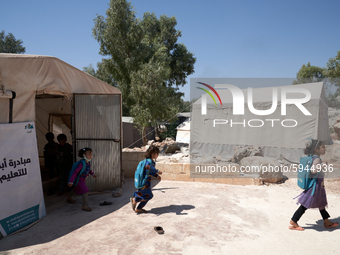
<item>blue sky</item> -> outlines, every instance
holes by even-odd
[[[241,0],[237,1],[217,0],[206,1],[200,0],[134,0],[130,2],[134,6],[138,17],[142,17],[144,12],[154,12],[158,16],[163,14],[177,17],[177,29],[182,31],[182,36],[179,41],[185,44],[197,59],[195,66],[195,73],[189,76],[188,83],[190,78],[294,78],[302,65],[310,61],[312,65],[325,67],[329,58],[335,57],[340,48],[339,17],[340,1],[336,0],[294,0],[277,1],[267,0]],[[99,54],[99,45],[92,36],[93,20],[97,14],[104,15],[108,7],[109,0],[61,0],[57,1],[27,0],[2,1],[0,12],[0,30],[4,30],[6,34],[13,33],[16,38],[23,40],[23,44],[26,48],[26,54],[33,54],[54,56],[80,69],[91,64],[95,67],[102,58]],[[185,94],[185,100],[189,100],[189,83],[182,90]]]

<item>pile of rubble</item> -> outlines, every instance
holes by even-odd
[[[157,160],[159,162],[185,163],[189,163],[190,162],[189,153],[189,144],[185,143],[179,143],[175,141],[171,138],[166,138],[164,141],[160,142],[156,142],[153,140],[148,141],[147,145],[140,148],[136,147],[132,149],[128,148],[124,148],[122,152],[139,151],[147,151],[148,148],[152,145],[158,147],[160,151],[160,154]]]
[[[333,126],[334,133],[336,134],[338,139],[340,138],[340,118],[339,116],[336,120],[335,124]]]

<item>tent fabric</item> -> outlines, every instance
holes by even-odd
[[[66,63],[55,57],[34,55],[10,54],[6,54],[0,53],[0,84],[4,85],[7,96],[9,91],[15,91],[16,97],[13,101],[14,108],[13,111],[13,122],[35,121],[35,95],[46,95],[61,96],[70,100],[73,93],[98,94],[122,94],[119,90]],[[0,123],[8,123],[8,111],[0,111]],[[0,96],[0,109],[8,109],[8,100],[2,100]]]
[[[187,118],[184,122],[177,126],[176,131],[177,129],[176,138],[176,142],[185,143],[190,143],[190,118]]]
[[[31,121],[36,123],[36,128],[39,154],[42,158],[43,153],[43,149],[46,142],[45,136],[46,132],[51,131],[56,135],[60,133],[65,133],[68,137],[67,141],[71,144],[72,140],[70,133],[70,124],[72,108],[71,100],[74,93],[94,95],[121,95],[120,90],[106,83],[101,81],[82,71],[64,62],[57,58],[48,56],[13,54],[0,54],[0,124],[5,124],[9,122],[9,99],[13,97],[11,90],[15,92],[16,96],[13,100],[13,123]]]
[[[302,105],[313,115],[308,116],[304,115],[295,105],[287,105],[287,115],[281,116],[281,107],[282,103],[279,95],[277,108],[272,114],[260,116],[252,113],[247,106],[247,90],[242,90],[245,100],[244,115],[233,115],[233,103],[232,95],[229,89],[215,89],[222,99],[223,105],[215,105],[212,98],[207,97],[207,114],[203,116],[201,112],[202,104],[201,106],[202,97],[193,104],[191,127],[191,136],[190,140],[191,152],[194,155],[206,155],[213,152],[217,155],[232,157],[234,148],[238,146],[254,145],[261,146],[266,156],[276,157],[279,158],[281,154],[286,158],[297,161],[302,154],[305,142],[307,138],[319,139],[328,144],[332,143],[329,130],[328,119],[328,111],[323,84],[323,82],[317,83],[266,88],[253,88],[253,105],[255,109],[262,110],[269,109],[272,105],[272,92],[274,88],[279,91],[283,88],[307,89],[311,95],[311,99]],[[301,93],[292,93],[287,96],[289,98],[302,98]],[[285,127],[281,124],[283,120],[285,125],[293,125],[295,122],[290,119],[297,120],[297,127]],[[216,124],[216,119],[221,119],[220,124],[213,126],[214,120]],[[270,121],[270,119],[274,119],[279,121]],[[251,125],[256,126],[262,127],[251,127]],[[229,125],[232,122],[234,126]]]

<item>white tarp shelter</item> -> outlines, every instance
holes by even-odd
[[[303,149],[307,138],[319,139],[325,141],[326,145],[332,143],[329,130],[328,117],[328,111],[323,84],[323,82],[298,85],[293,85],[276,87],[278,95],[278,101],[276,109],[272,114],[261,116],[253,114],[249,109],[247,103],[248,89],[242,90],[244,97],[244,115],[235,115],[233,111],[233,96],[229,89],[216,89],[222,101],[222,105],[214,103],[211,97],[207,95],[207,110],[206,115],[202,115],[202,97],[193,104],[191,124],[191,137],[190,142],[191,154],[199,156],[211,155],[215,156],[220,155],[224,157],[232,157],[235,147],[245,145],[254,145],[261,146],[265,155],[278,158],[281,154],[286,158],[298,162],[300,156],[303,155]],[[282,115],[282,109],[281,94],[284,88],[289,90],[292,88],[309,90],[312,99],[302,105],[312,114],[307,116],[294,104],[287,104],[287,110],[286,115]],[[271,108],[273,103],[273,91],[274,87],[270,88],[253,88],[253,105],[255,109],[262,110],[267,110]],[[305,97],[300,93],[287,93],[287,98],[295,100]]]
[[[62,132],[68,136],[68,142],[74,146],[74,155],[79,148],[88,147],[93,149],[93,155],[92,167],[99,177],[95,179],[89,178],[88,183],[90,190],[103,190],[121,187],[121,142],[114,142],[115,139],[121,140],[121,91],[54,57],[45,56],[14,54],[0,54],[0,124],[27,122],[35,122],[36,128],[39,157],[43,157],[43,149],[46,142],[45,135],[49,130],[56,135]]]
[[[184,122],[177,126],[176,131],[177,129],[176,138],[176,142],[183,143],[190,143],[190,118],[187,118]]]

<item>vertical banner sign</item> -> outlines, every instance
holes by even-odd
[[[46,214],[39,163],[35,126],[35,122],[27,122],[23,123],[0,124],[0,215],[0,232],[3,237],[20,229],[45,216]]]

